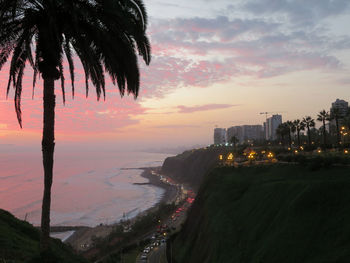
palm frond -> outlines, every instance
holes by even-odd
[[[71,49],[69,45],[69,41],[66,40],[64,44],[64,52],[65,52],[69,67],[71,81],[72,89],[72,97],[74,98],[75,89],[74,84],[75,75],[74,72],[74,61],[73,61]]]
[[[63,100],[63,104],[65,104],[65,84],[64,71],[62,61],[62,59],[59,64],[60,77],[61,83],[62,96]]]
[[[23,72],[24,74],[25,63],[23,63],[20,67],[17,78],[15,89],[15,97],[14,99],[15,103],[15,107],[17,118],[18,121],[21,128],[22,128],[22,121],[21,102],[22,86]]]
[[[146,35],[148,19],[146,10],[142,0],[124,0],[120,1],[110,0],[63,0],[55,1],[33,0],[1,0],[0,5],[0,70],[11,57],[7,90],[7,97],[12,84],[15,89],[15,104],[18,121],[22,127],[20,104],[21,100],[23,71],[27,60],[33,69],[33,97],[38,74],[43,78],[60,79],[64,104],[65,102],[65,79],[62,58],[64,54],[68,62],[73,98],[75,93],[75,75],[74,54],[76,54],[83,66],[85,77],[86,96],[88,96],[90,79],[96,90],[97,99],[106,96],[105,85],[105,74],[109,75],[113,84],[118,86],[121,97],[127,92],[137,97],[139,91],[140,83],[138,60],[137,53],[141,56],[148,66],[151,60],[151,46]],[[33,44],[35,48],[33,57]]]

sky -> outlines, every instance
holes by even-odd
[[[318,111],[330,108],[331,103],[338,98],[350,101],[350,32],[348,28],[350,21],[350,1],[346,0],[197,0],[188,1],[144,0],[149,16],[148,32],[152,48],[152,60],[150,66],[145,66],[140,57],[141,78],[140,95],[136,100],[131,96],[120,97],[118,89],[108,82],[106,100],[97,101],[93,88],[86,99],[81,65],[77,67],[76,97],[73,101],[68,90],[66,104],[62,103],[59,83],[56,84],[57,103],[56,112],[56,145],[80,147],[118,147],[125,149],[159,148],[201,144],[205,145],[213,143],[213,130],[216,126],[226,128],[237,125],[252,124],[262,124],[266,117],[259,112],[281,113],[284,121],[297,119],[309,115],[315,118]],[[11,145],[25,145],[40,148],[42,125],[42,86],[38,85],[32,100],[32,69],[26,70],[22,100],[23,130],[17,123],[13,100],[13,89],[6,100],[6,88],[8,77],[8,64],[0,71],[0,147]],[[69,91],[69,80],[65,85]]]

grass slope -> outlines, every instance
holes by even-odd
[[[315,171],[311,171],[304,167],[293,165],[272,165],[274,166],[231,168],[217,168],[207,177],[191,210],[182,230],[175,239],[173,247],[176,262],[204,263],[251,262],[285,263],[292,262],[350,262],[350,169],[345,167],[337,167]]]
[[[26,262],[62,262],[66,263],[75,262],[87,262],[86,260],[74,254],[72,250],[64,244],[59,239],[52,239],[52,249],[51,253],[44,256],[44,258],[39,256],[39,243],[40,235],[39,231],[30,224],[24,221],[19,220],[7,211],[0,209],[0,262],[9,262],[13,263]]]

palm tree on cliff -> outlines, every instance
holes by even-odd
[[[236,150],[236,145],[239,141],[239,140],[236,136],[232,136],[229,141],[231,143],[234,145],[234,149]]]
[[[88,94],[88,83],[90,79],[96,90],[98,100],[102,94],[105,98],[105,72],[110,76],[113,84],[117,84],[122,96],[126,91],[137,97],[139,89],[139,71],[137,61],[137,52],[142,56],[146,64],[150,64],[150,45],[146,35],[147,17],[146,11],[142,0],[127,0],[119,1],[111,0],[97,1],[83,0],[2,0],[0,7],[0,69],[11,57],[7,95],[12,84],[15,91],[15,108],[19,124],[22,128],[21,106],[22,78],[27,61],[34,70],[33,90],[38,73],[42,75],[43,83],[43,126],[42,149],[44,172],[44,190],[42,207],[41,230],[41,252],[49,248],[51,189],[53,171],[55,103],[54,81],[60,79],[64,102],[65,100],[63,65],[63,56],[66,55],[69,68],[72,86],[72,93],[74,97],[74,54],[80,59],[85,73],[86,95]],[[31,50],[35,48],[33,55]]]
[[[315,127],[315,123],[314,119],[310,116],[307,116],[303,118],[303,122],[307,129],[308,139],[308,144],[310,148],[311,146],[311,133],[310,129],[311,127]]]
[[[322,122],[323,126],[323,145],[326,146],[326,126],[325,122],[329,120],[329,112],[324,110],[322,110],[322,112],[321,110],[317,116],[317,121],[318,121]]]
[[[300,147],[300,131],[305,129],[305,126],[303,122],[298,119],[297,119],[293,121],[294,126],[297,133],[298,146]]]
[[[292,138],[291,133],[294,133],[295,131],[295,127],[292,121],[288,121],[287,120],[286,125],[287,126],[289,130],[288,132],[289,144],[290,148],[292,144]]]
[[[340,108],[332,108],[330,114],[329,118],[330,120],[334,120],[336,125],[336,130],[337,142],[338,147],[341,141],[340,131],[339,122],[342,117],[341,113],[339,109]]]
[[[284,123],[282,123],[278,126],[276,130],[276,134],[280,136],[281,138],[282,143],[284,143],[285,139],[284,141],[284,136],[289,134],[290,136],[290,130],[288,125],[285,121]]]
[[[282,124],[280,124],[276,129],[276,135],[277,135],[281,138],[281,142],[285,141],[284,140],[284,136]]]

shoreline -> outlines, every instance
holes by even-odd
[[[149,167],[147,168],[139,168],[143,170],[143,171],[140,176],[141,176],[149,180],[148,184],[154,186],[164,189],[164,191],[163,195],[159,201],[154,205],[154,207],[158,206],[163,203],[170,203],[175,202],[178,193],[177,191],[177,187],[173,185],[171,185],[160,180],[159,176],[156,175],[151,172],[159,172],[161,167]],[[150,209],[153,207],[149,208]],[[146,211],[149,209],[145,210]]]
[[[149,180],[147,184],[153,186],[161,188],[165,191],[164,192],[159,200],[156,201],[152,206],[145,210],[139,213],[130,219],[132,222],[138,218],[143,216],[148,213],[158,209],[161,204],[175,202],[178,194],[178,190],[176,186],[163,182],[155,173],[159,172],[161,167],[144,167],[140,168],[132,168],[134,169],[143,170],[140,176]],[[107,237],[110,232],[114,229],[114,227],[120,224],[120,221],[109,225],[101,224],[94,227],[80,227],[69,237],[64,242],[69,244],[77,251],[83,251],[90,247],[92,243],[92,237],[98,237],[103,238]],[[74,229],[76,227],[71,227],[70,230]],[[87,247],[86,244],[89,244]]]

